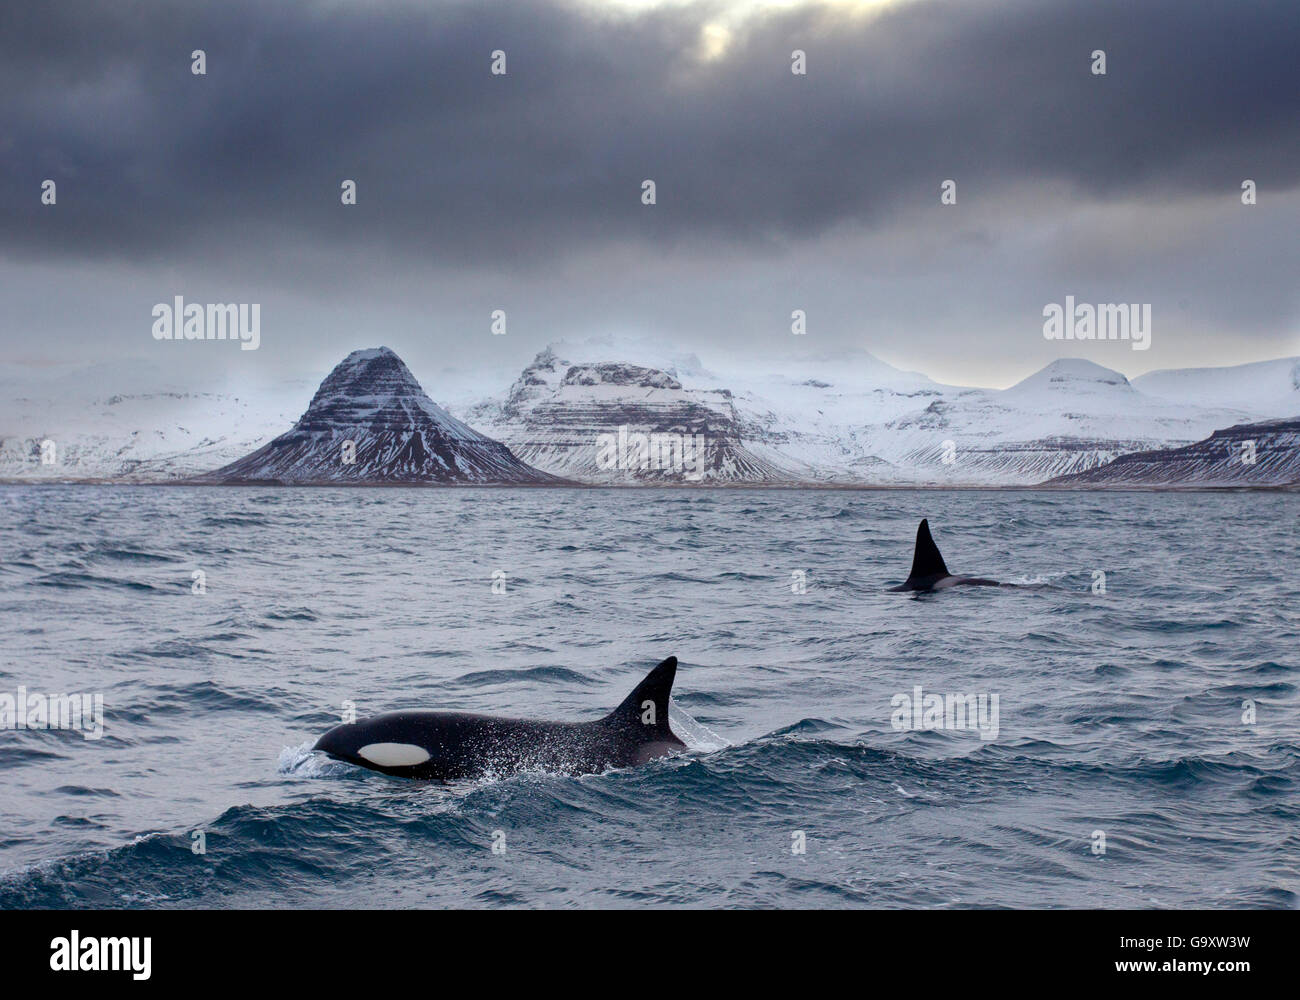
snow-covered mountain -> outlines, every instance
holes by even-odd
[[[1285,418],[1279,420],[1239,425],[1216,431],[1206,439],[1185,447],[1127,454],[1104,466],[1054,480],[1049,485],[1086,487],[1111,486],[1225,487],[1230,486],[1273,486],[1300,485],[1300,418]]]
[[[427,481],[531,481],[536,472],[597,484],[752,483],[1027,485],[1101,467],[1122,455],[1176,449],[1203,441],[1217,430],[1300,414],[1300,358],[1222,368],[1155,372],[1133,380],[1081,358],[1056,361],[1005,390],[951,386],[894,367],[863,351],[828,358],[793,351],[787,361],[765,363],[746,353],[723,359],[720,369],[655,342],[603,339],[551,344],[496,396],[457,382],[441,386],[457,401],[445,409],[435,406],[392,351],[357,351],[327,379],[296,428],[267,447],[312,395],[309,382],[198,391],[169,383],[168,372],[128,364],[57,380],[0,372],[0,478],[156,481],[190,477],[215,469],[236,478],[342,481],[390,477]],[[335,447],[356,440],[358,461],[343,469]],[[55,441],[57,464],[41,465],[41,441]]]
[[[1030,484],[1101,465],[1124,453],[1186,444],[1249,415],[1238,410],[1171,402],[1144,395],[1119,373],[1083,359],[1061,359],[1004,390],[968,390],[944,395],[920,411],[892,421],[876,431],[871,441],[878,455],[890,462],[902,480],[962,484]]]
[[[1248,412],[1263,412],[1279,417],[1300,416],[1300,356],[1224,367],[1159,370],[1134,378],[1133,385],[1144,394],[1175,403],[1239,409]]]
[[[49,372],[0,368],[0,479],[32,481],[93,480],[153,482],[181,478],[225,464],[264,444],[301,411],[313,388],[307,381],[231,385],[199,391],[181,382],[165,366],[124,362]]]
[[[351,352],[323,381],[304,414],[291,429],[249,455],[193,481],[212,483],[283,483],[306,484],[439,483],[546,484],[557,480],[521,462],[505,445],[470,428],[433,403],[399,357],[386,347]]]
[[[556,474],[589,481],[618,482],[630,477],[596,468],[597,438],[627,425],[642,432],[663,428],[701,428],[715,440],[720,458],[707,478],[724,482],[783,482],[985,485],[1026,485],[1105,464],[1121,454],[1192,443],[1220,427],[1259,416],[1256,412],[1164,400],[1139,392],[1123,375],[1082,359],[1059,360],[1004,391],[946,386],[915,373],[901,371],[865,353],[850,359],[804,360],[796,375],[723,374],[705,369],[692,356],[647,360],[647,350],[599,341],[578,346],[561,342],[543,350],[504,396],[467,407],[466,417],[498,436],[532,464]]]
[[[610,484],[709,482],[795,482],[798,475],[751,452],[745,445],[729,390],[684,387],[675,370],[611,360],[575,361],[561,355],[563,344],[541,351],[500,400],[487,400],[469,408],[466,417],[505,441],[521,459],[563,478]]]
[[[865,351],[834,357],[803,356],[786,364],[778,375],[744,370],[723,375],[698,370],[694,376],[698,385],[725,383],[731,395],[743,441],[752,452],[781,467],[792,469],[806,481],[836,483],[886,483],[900,480],[900,472],[885,458],[874,430],[922,410],[947,394],[966,391],[943,386],[920,374],[896,369]]]

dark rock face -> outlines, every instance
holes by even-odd
[[[1050,480],[1047,485],[1072,486],[1239,486],[1244,487],[1300,485],[1300,417],[1239,425],[1215,432],[1207,439],[1179,448],[1138,452],[1122,455],[1110,463],[1082,472]]]
[[[654,388],[681,390],[682,384],[666,372],[641,366],[622,363],[603,363],[599,364],[576,365],[567,370],[562,385],[573,385],[592,386],[604,384],[632,388]]]
[[[560,481],[520,461],[504,444],[482,435],[443,410],[430,399],[399,357],[387,347],[354,351],[325,378],[306,411],[292,429],[251,454],[215,472],[199,477],[201,481],[231,483],[389,483],[546,484]]]

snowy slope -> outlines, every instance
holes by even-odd
[[[249,384],[201,392],[178,381],[170,371],[158,365],[120,363],[48,372],[32,372],[11,367],[0,370],[0,479],[151,481],[176,479],[224,464],[264,444],[301,411],[313,388],[305,381],[261,386]],[[41,443],[52,440],[54,464],[41,463]]]
[[[1249,412],[1263,412],[1278,417],[1300,415],[1300,356],[1234,366],[1153,371],[1133,379],[1133,385],[1147,395],[1175,403],[1233,408]]]
[[[487,483],[542,484],[555,480],[520,461],[506,446],[470,428],[431,401],[399,356],[386,347],[354,351],[329,374],[294,427],[251,454],[202,477],[203,482],[240,483]]]
[[[963,484],[1028,484],[1101,465],[1124,453],[1191,443],[1219,427],[1248,418],[1248,414],[1228,408],[1200,407],[1152,398],[1136,390],[1123,375],[1081,358],[1056,361],[1004,391],[968,390],[951,394],[930,404],[925,410],[888,423],[873,433],[872,445],[903,480]],[[944,464],[945,442],[951,461]]]
[[[799,471],[807,480],[846,483],[896,481],[898,474],[880,452],[873,429],[918,412],[956,390],[936,383],[921,374],[901,371],[862,350],[835,358],[807,357],[789,363],[786,374],[737,372],[724,377],[733,392],[738,421],[749,449],[770,461]]]

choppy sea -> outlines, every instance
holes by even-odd
[[[0,907],[1190,907],[1295,907],[1300,901],[1299,494],[713,490],[155,488],[148,487],[0,486],[0,693],[102,695],[103,730],[0,729]],[[360,715],[413,706],[578,721],[607,713],[661,658],[680,657],[672,722],[693,750],[634,769],[577,777],[538,773],[450,785],[408,782],[323,759],[308,749],[351,702]],[[1019,584],[917,596],[885,591],[906,576],[918,519],[927,517],[950,569]],[[983,704],[975,721],[903,708],[921,690],[955,704]]]

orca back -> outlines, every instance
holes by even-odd
[[[553,722],[441,711],[397,711],[334,727],[319,739],[314,748],[332,757],[395,776],[444,780],[534,770],[576,774],[598,772],[607,768],[633,766],[687,748],[669,727],[669,702],[678,660],[670,656],[651,671],[615,711],[600,719],[581,723]]]

